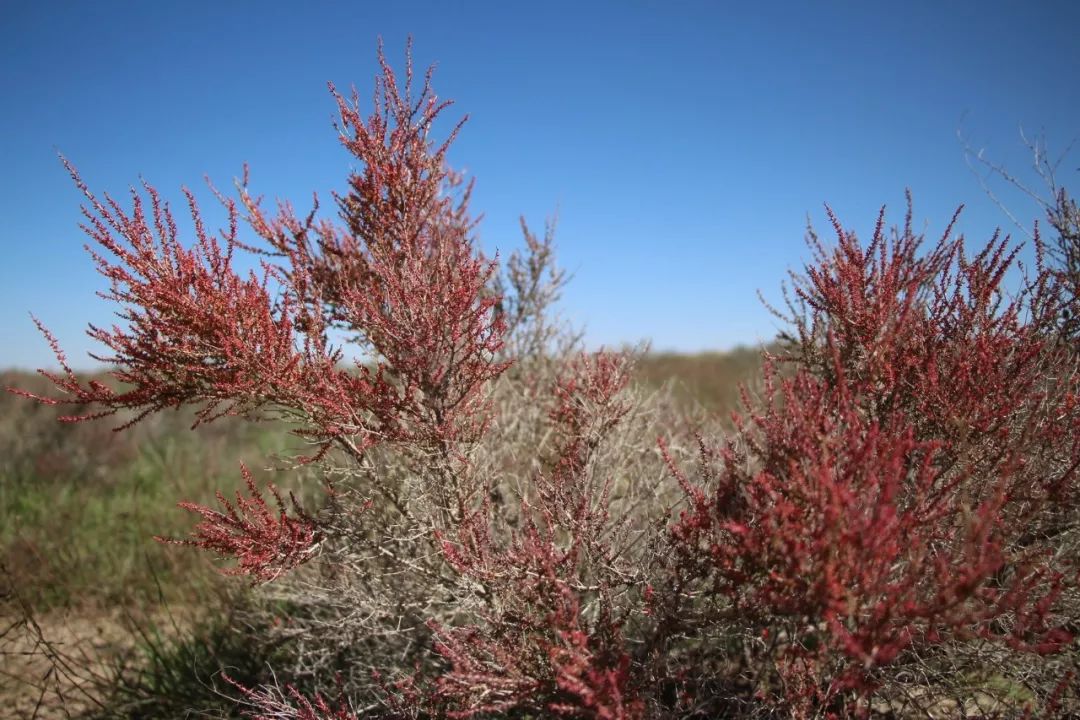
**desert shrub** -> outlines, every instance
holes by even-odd
[[[360,162],[337,203],[338,221],[280,206],[269,212],[241,181],[236,200],[218,193],[230,220],[220,239],[205,229],[193,195],[187,195],[196,235],[193,246],[182,244],[170,209],[150,185],[132,193],[131,208],[93,194],[70,168],[87,201],[87,231],[127,326],[90,331],[108,350],[115,385],[77,378],[46,330],[63,371],[46,374],[65,395],[85,420],[121,413],[123,428],[168,408],[192,406],[199,425],[229,416],[282,422],[311,447],[294,462],[321,475],[323,497],[293,498],[242,469],[246,489],[212,507],[184,502],[201,520],[185,543],[211,551],[259,586],[265,603],[244,611],[277,651],[266,679],[231,678],[242,710],[261,718],[552,716],[603,718],[754,716],[812,717],[921,712],[1054,713],[1076,705],[1067,685],[1077,656],[1076,467],[1078,461],[1075,350],[1056,330],[1068,289],[1041,261],[1012,299],[1003,284],[1016,252],[997,237],[972,256],[948,234],[924,253],[909,221],[889,238],[882,219],[866,247],[836,221],[837,245],[832,250],[810,235],[814,258],[794,282],[787,336],[766,365],[759,400],[746,393],[745,417],[732,433],[681,419],[668,398],[631,384],[633,352],[589,352],[549,314],[565,279],[555,267],[552,233],[531,234],[503,270],[476,247],[468,184],[444,162],[449,143],[432,140],[434,124],[447,105],[432,94],[429,71],[417,93],[410,64],[400,84],[383,56],[371,115],[335,91],[342,145]],[[261,260],[259,273],[239,273],[233,260],[245,251]],[[360,360],[346,359],[342,342],[362,352]]]
[[[906,713],[1004,709],[1008,702],[987,689],[989,666],[1005,686],[1053,704],[1074,670],[1033,657],[1075,655],[1077,556],[1076,349],[1057,332],[1060,311],[1071,299],[1059,276],[1041,265],[1012,300],[1002,284],[1017,252],[996,236],[973,256],[948,231],[925,253],[912,227],[910,208],[904,228],[887,235],[882,214],[870,243],[863,245],[833,217],[838,243],[828,249],[811,233],[812,262],[795,278],[784,318],[791,328],[771,362],[790,368],[786,377],[767,365],[765,399],[719,449],[703,449],[696,483],[673,467],[692,502],[672,530],[679,555],[672,573],[683,582],[706,582],[698,592],[735,613],[735,631],[744,633],[748,670],[758,691],[797,716],[888,709]],[[986,685],[973,692],[973,675]],[[677,607],[674,595],[662,605]]]

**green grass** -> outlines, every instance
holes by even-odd
[[[238,473],[227,475],[202,471],[203,454],[192,440],[165,438],[141,451],[127,466],[116,468],[107,482],[96,485],[50,482],[34,476],[6,478],[0,490],[0,547],[4,547],[4,565],[14,577],[10,578],[36,607],[50,607],[100,603],[113,604],[154,589],[147,582],[156,574],[174,601],[197,596],[213,571],[205,556],[193,551],[165,546],[152,540],[155,535],[182,536],[192,526],[192,515],[174,506],[180,498],[212,503],[215,488],[236,486]]]
[[[139,603],[158,594],[158,583],[170,602],[192,602],[213,589],[216,573],[212,560],[201,552],[154,542],[154,535],[183,536],[192,528],[195,517],[175,506],[178,501],[187,500],[213,505],[215,489],[230,491],[241,486],[239,464],[242,460],[255,470],[271,464],[273,454],[285,451],[296,442],[282,427],[229,420],[192,432],[189,413],[168,413],[122,433],[109,432],[110,420],[72,425],[55,422],[58,411],[6,393],[0,400],[0,410],[8,410],[0,424],[0,557],[5,573],[0,579],[0,597],[17,592],[25,602],[40,610],[63,607],[114,606],[119,603]],[[6,385],[24,387],[34,377],[6,374]],[[293,477],[273,477],[287,487]]]

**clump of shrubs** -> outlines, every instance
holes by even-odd
[[[69,166],[86,199],[86,232],[126,324],[89,331],[108,350],[114,385],[76,378],[48,331],[63,372],[48,375],[64,395],[37,399],[100,409],[80,420],[193,405],[202,424],[227,416],[285,421],[311,448],[294,462],[319,469],[326,502],[305,508],[243,469],[247,491],[212,507],[183,502],[202,519],[186,543],[210,550],[261,587],[252,625],[270,629],[279,659],[267,684],[233,683],[238,705],[256,718],[578,717],[599,719],[720,717],[1055,716],[1078,712],[1078,482],[1080,410],[1075,340],[1064,331],[1072,289],[1036,238],[1036,263],[1010,295],[1005,278],[1018,268],[1017,248],[998,236],[972,251],[949,231],[927,248],[908,220],[888,233],[883,212],[867,244],[833,218],[835,245],[810,234],[811,261],[793,279],[781,316],[789,329],[769,354],[758,392],[747,391],[734,431],[681,418],[671,401],[630,383],[633,352],[590,352],[551,315],[565,278],[555,267],[552,233],[524,232],[525,246],[502,266],[477,248],[468,182],[446,165],[447,141],[433,141],[435,122],[450,104],[432,94],[430,70],[417,89],[410,64],[401,83],[380,53],[382,68],[370,113],[330,88],[340,114],[339,139],[359,164],[336,203],[337,219],[264,206],[243,177],[236,199],[218,193],[230,219],[220,238],[203,227],[194,197],[187,195],[196,241],[182,244],[171,210],[150,185],[133,192],[130,207],[92,193]],[[255,253],[261,270],[243,275],[233,267],[237,253]],[[352,362],[339,342],[363,354]]]

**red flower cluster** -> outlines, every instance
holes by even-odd
[[[269,506],[247,467],[242,466],[242,473],[250,494],[248,498],[237,492],[234,506],[219,492],[217,498],[224,512],[190,502],[181,502],[178,506],[200,515],[202,520],[189,539],[156,538],[162,542],[193,546],[212,551],[222,558],[237,560],[237,566],[224,572],[235,575],[248,575],[261,582],[270,581],[305,561],[316,548],[320,536],[315,519],[303,511],[296,499],[291,497],[295,516],[290,516],[278,489],[270,484],[269,489],[276,503],[276,510]]]

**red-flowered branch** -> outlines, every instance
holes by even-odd
[[[274,507],[268,504],[247,467],[241,466],[249,497],[237,492],[234,505],[219,492],[216,497],[223,510],[217,510],[191,502],[182,502],[178,506],[202,516],[190,539],[157,538],[164,542],[198,547],[214,552],[221,558],[237,560],[236,567],[225,570],[226,574],[247,575],[260,582],[270,581],[305,561],[315,549],[320,537],[316,520],[304,511],[294,497],[290,497],[293,514],[289,513],[279,491],[271,484],[269,490],[275,501]]]
[[[220,239],[206,229],[193,195],[185,190],[196,239],[190,248],[183,245],[173,212],[149,183],[143,187],[149,203],[133,188],[130,211],[108,196],[97,198],[67,163],[87,202],[83,212],[95,262],[111,288],[104,296],[119,306],[122,323],[109,329],[90,327],[90,335],[113,353],[94,358],[109,365],[117,388],[98,381],[83,382],[71,370],[55,338],[39,323],[63,370],[60,374],[44,372],[65,396],[36,399],[92,409],[68,419],[83,420],[125,412],[123,428],[156,411],[188,405],[198,407],[198,424],[231,414],[256,419],[279,416],[293,423],[294,432],[317,446],[308,463],[336,447],[359,461],[372,446],[389,441],[449,454],[455,445],[475,440],[487,422],[486,384],[503,372],[509,362],[498,358],[506,326],[490,288],[495,266],[474,245],[468,190],[446,165],[445,154],[458,129],[436,147],[430,137],[436,118],[450,104],[436,100],[427,75],[418,97],[413,96],[411,60],[402,88],[380,52],[382,67],[370,116],[362,116],[354,93],[352,104],[331,88],[341,114],[341,143],[359,162],[346,194],[337,198],[340,222],[296,216],[287,204],[270,217],[248,191],[246,169],[238,203],[218,193],[229,219]],[[272,531],[265,522],[243,522],[229,509],[223,516],[201,509],[205,519],[193,542],[223,554],[238,554],[238,571],[266,577]],[[343,331],[367,354],[349,363],[333,341],[335,331]],[[243,274],[235,268],[236,255],[247,250],[261,258],[261,271]],[[306,556],[293,547],[299,538],[283,533],[278,555],[291,561]],[[247,223],[264,246],[240,240],[241,207]]]

